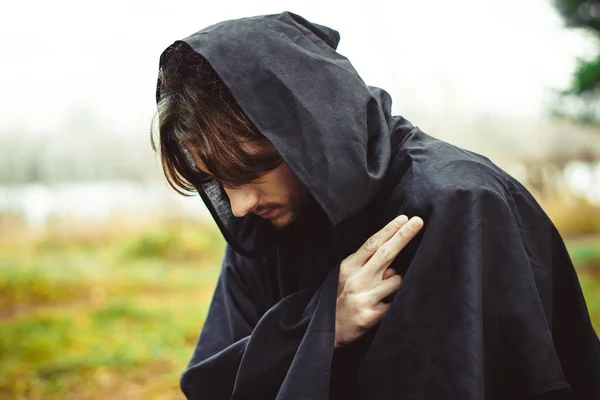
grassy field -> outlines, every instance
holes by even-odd
[[[32,240],[3,240],[0,245],[0,399],[182,399],[178,385],[179,374],[190,356],[210,300],[224,244],[214,227],[178,222],[162,224],[134,231],[95,231],[93,235],[55,233]],[[569,242],[569,248],[580,269],[581,280],[596,327],[600,329],[600,242],[592,238]]]
[[[158,226],[139,232],[122,233],[113,232],[91,238],[50,236],[31,243],[6,243],[0,246],[0,399],[179,399],[178,377],[191,354],[209,302],[218,272],[224,242],[214,228],[179,223]]]

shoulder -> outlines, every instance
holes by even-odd
[[[478,206],[488,208],[500,207],[511,213],[526,213],[529,218],[535,218],[538,224],[546,225],[548,221],[542,209],[526,188],[519,182],[485,156],[455,146],[422,133],[419,133],[405,142],[393,161],[397,164],[392,192],[384,202],[385,206],[380,209],[387,216],[402,213],[427,217],[435,210],[450,213],[459,214]]]
[[[397,186],[394,200],[403,199],[405,213],[429,217],[433,212],[441,213],[454,220],[477,216],[486,221],[505,219],[512,219],[521,229],[532,229],[549,232],[554,230],[552,222],[530,192],[517,180],[485,156],[458,147],[423,134],[416,142],[408,144],[405,155],[411,160],[403,178]]]
[[[520,183],[485,156],[458,147],[423,134],[424,138],[419,141],[419,146],[408,146],[406,154],[411,160],[406,183],[414,195],[413,200],[420,204],[427,203],[436,199],[448,199],[481,197],[497,199],[506,199],[512,192],[528,192]]]

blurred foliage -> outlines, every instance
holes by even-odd
[[[595,235],[600,234],[600,206],[582,198],[572,198],[569,202],[561,201],[546,200],[543,204],[544,209],[556,226],[560,233],[565,237],[569,237],[587,235]]]
[[[579,278],[586,301],[589,313],[597,333],[600,333],[600,236],[593,236],[591,237],[583,238],[567,241],[568,248],[573,261],[577,268]]]
[[[0,242],[0,399],[138,399],[183,399],[179,387],[179,376],[190,357],[210,301],[218,273],[224,243],[216,228],[181,221],[156,225],[133,231],[116,225],[86,234],[51,233],[28,241]],[[600,242],[575,239],[567,243],[574,261],[581,269],[580,278],[596,329],[600,328]]]
[[[584,28],[592,30],[600,34],[600,2],[596,0],[553,0],[556,8],[565,21],[566,25],[573,28]]]
[[[222,247],[222,238],[218,235],[211,235],[201,234],[197,231],[191,230],[181,230],[180,227],[174,225],[166,228],[154,229],[124,241],[120,253],[125,261],[133,259],[150,259],[157,258],[170,261],[194,261],[200,263],[218,261],[214,250]]]
[[[563,98],[557,109],[557,114],[570,115],[577,121],[584,123],[595,123],[600,122],[600,113],[598,109],[600,105],[600,0],[554,0],[555,6],[563,18],[567,27],[583,30],[591,35],[596,42],[598,50],[594,58],[586,60],[580,59],[572,78],[571,87],[562,93]],[[566,107],[567,104],[576,107]]]
[[[572,89],[573,93],[580,95],[597,89],[600,83],[600,57],[599,57],[591,61],[580,61],[577,69],[573,78]]]

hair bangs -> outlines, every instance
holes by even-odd
[[[236,187],[256,181],[260,176],[274,169],[282,163],[282,159],[272,144],[256,130],[243,113],[224,84],[206,60],[196,53],[184,42],[170,50],[159,72],[159,88],[160,98],[157,111],[157,129],[154,125],[151,140],[154,149],[159,148],[163,170],[170,185],[178,192],[185,195],[195,192],[198,188],[215,178],[225,187]],[[202,162],[206,170],[197,166],[193,156]],[[156,135],[160,146],[156,146]]]

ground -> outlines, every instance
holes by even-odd
[[[44,399],[182,399],[179,389],[178,378],[192,351],[213,291],[224,243],[215,227],[177,221],[154,225],[132,231],[113,227],[107,230],[95,230],[93,234],[52,233],[26,240],[11,238],[0,241],[0,399]],[[568,247],[576,264],[596,329],[600,329],[600,236],[588,236],[568,241]]]

